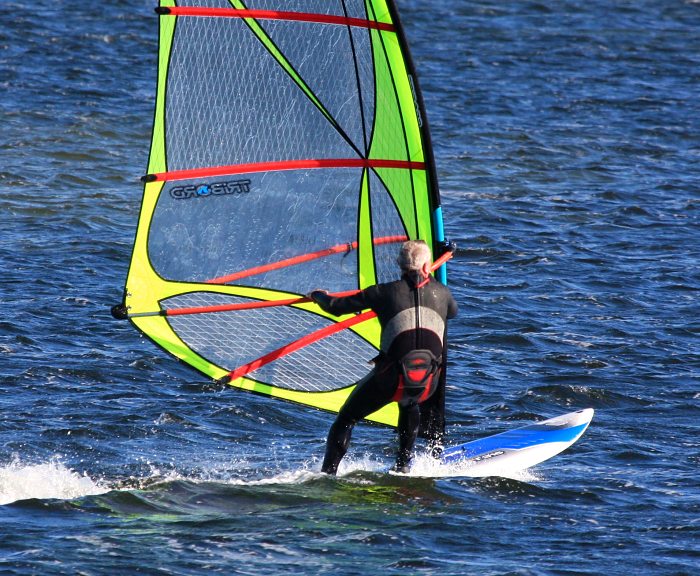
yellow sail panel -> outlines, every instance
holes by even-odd
[[[433,245],[441,240],[436,180],[422,104],[393,3],[384,1],[198,1],[161,2],[158,84],[151,151],[135,243],[125,291],[124,310],[136,327],[167,351],[213,379],[233,374],[233,387],[336,412],[354,386],[370,369],[369,361],[378,353],[380,330],[376,318],[344,328],[351,319],[332,317],[302,297],[316,287],[343,294],[399,277],[395,259],[401,241],[420,238]],[[394,404],[371,416],[370,420],[395,426],[398,411]]]

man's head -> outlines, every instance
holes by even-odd
[[[425,277],[430,273],[431,257],[431,253],[427,244],[423,240],[405,241],[401,247],[397,258],[397,262],[403,273],[410,272],[421,272]]]

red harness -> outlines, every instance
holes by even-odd
[[[392,399],[402,405],[419,404],[428,399],[433,391],[433,383],[440,368],[440,363],[430,350],[412,350],[397,363],[400,369],[398,380],[397,390]]]

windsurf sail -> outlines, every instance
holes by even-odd
[[[302,296],[317,287],[344,294],[399,277],[396,257],[401,241],[420,238],[432,245],[436,259],[444,239],[436,175],[423,103],[395,5],[391,0],[161,0],[159,8],[159,49],[154,128],[138,226],[120,313],[157,344],[210,378],[228,378],[233,387],[336,412],[358,380],[367,373],[379,347],[379,324],[370,314],[364,321],[330,315]],[[398,412],[394,404],[370,416],[370,420],[395,426]],[[445,282],[443,265],[435,273]]]

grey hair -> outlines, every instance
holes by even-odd
[[[431,263],[431,251],[427,244],[422,240],[411,240],[403,243],[400,249],[397,259],[397,263],[403,272],[407,272],[416,271],[420,271],[425,263]]]

